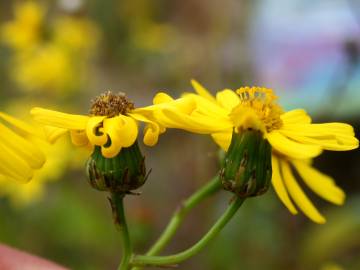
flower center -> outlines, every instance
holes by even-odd
[[[282,125],[282,121],[279,116],[283,113],[282,109],[276,102],[277,97],[271,89],[260,87],[241,87],[236,91],[240,97],[240,102],[233,110],[230,115],[235,125],[239,129],[246,129],[251,128],[260,130],[264,132],[271,132],[272,130],[279,129]]]
[[[92,100],[91,110],[90,108],[89,114],[95,116],[102,116],[113,117],[122,114],[124,115],[134,109],[134,103],[128,100],[124,93],[119,92],[118,94],[114,94],[110,91],[106,91],[106,92]]]

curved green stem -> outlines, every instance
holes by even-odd
[[[132,248],[125,214],[124,207],[123,198],[124,200],[124,194],[115,193],[111,193],[111,204],[113,212],[114,221],[117,228],[120,232],[122,237],[122,252],[123,250],[122,258],[121,262],[118,268],[118,270],[128,270],[130,266],[129,265],[132,254]]]
[[[191,210],[196,206],[202,201],[213,194],[221,188],[221,183],[218,176],[215,176],[212,180],[207,183],[188,198],[184,201],[181,204],[173,214],[168,224],[163,232],[158,239],[148,251],[145,255],[150,256],[155,255],[162,251],[172,238],[188,213]],[[137,267],[132,270],[137,270],[141,269],[141,267]]]
[[[168,243],[174,235],[187,214],[193,208],[204,199],[220,189],[221,183],[217,175],[209,182],[187,199],[181,203],[181,204],[175,212],[166,228],[159,238],[146,254],[147,255],[155,255],[159,253]]]
[[[231,219],[242,204],[245,198],[236,198],[229,206],[222,216],[221,216],[209,231],[194,245],[188,249],[179,253],[171,255],[165,256],[153,256],[139,255],[132,257],[131,264],[135,266],[168,266],[175,265],[195,255],[205,247],[223,228]]]

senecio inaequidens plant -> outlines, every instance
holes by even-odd
[[[196,81],[192,81],[196,93],[184,93],[179,99],[174,99],[165,93],[159,93],[154,97],[152,106],[138,108],[122,93],[114,94],[108,91],[94,99],[87,115],[74,115],[41,108],[32,108],[31,113],[35,120],[44,126],[43,138],[52,143],[68,132],[74,146],[86,147],[92,151],[86,163],[86,169],[89,183],[94,189],[110,192],[110,201],[115,224],[122,234],[122,259],[118,270],[137,269],[149,266],[174,266],[192,257],[205,247],[223,228],[232,218],[246,198],[262,195],[272,186],[279,198],[292,214],[297,214],[299,209],[315,223],[325,223],[325,218],[314,206],[300,187],[293,173],[295,170],[309,188],[324,199],[339,205],[343,204],[346,194],[337,186],[332,178],[316,170],[311,164],[312,158],[319,156],[324,150],[345,151],[357,148],[359,143],[355,137],[352,126],[342,123],[314,124],[304,109],[297,109],[286,112],[277,104],[274,92],[270,89],[259,87],[242,87],[235,91],[227,89],[218,92],[215,98]],[[200,134],[210,134],[216,143],[226,152],[217,175],[183,202],[182,208],[175,211],[168,225],[162,234],[144,256],[134,254],[124,211],[124,198],[129,194],[137,194],[136,190],[146,182],[149,172],[146,168],[145,159],[138,145],[138,122],[145,123],[143,141],[146,146],[156,146],[160,134],[164,133],[167,128],[174,128]],[[7,155],[1,155],[0,174],[19,181],[31,179],[33,170],[40,168],[45,161],[45,157],[32,141],[30,136],[34,136],[30,125],[0,112],[0,118],[15,127],[15,131],[0,123],[0,149]],[[162,256],[158,255],[171,240],[188,212],[206,198],[223,189],[232,193],[232,198],[227,208],[211,228],[196,244],[185,250],[175,254]]]

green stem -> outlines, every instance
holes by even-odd
[[[212,180],[207,183],[188,198],[184,201],[181,204],[178,208],[173,214],[170,221],[161,235],[158,239],[148,251],[145,255],[150,256],[155,255],[162,251],[172,238],[188,213],[188,212],[196,206],[202,201],[213,194],[221,188],[221,183],[218,176],[215,176]],[[142,267],[136,267],[132,270],[140,270]]]
[[[117,228],[120,232],[122,237],[122,259],[120,264],[117,270],[128,270],[130,266],[129,265],[132,254],[132,248],[127,224],[126,219],[123,200],[125,195],[117,193],[111,193],[111,204],[113,212],[114,221]]]
[[[225,212],[217,221],[209,231],[194,245],[188,249],[179,253],[171,255],[165,256],[155,256],[137,255],[132,258],[131,264],[135,266],[168,266],[175,265],[195,255],[203,249],[223,228],[231,219],[242,204],[245,198],[236,198],[229,206]]]
[[[174,235],[187,214],[193,208],[204,199],[220,189],[221,183],[217,175],[209,182],[182,203],[175,212],[166,228],[162,234],[153,246],[149,250],[145,255],[155,255],[159,253],[168,243]]]

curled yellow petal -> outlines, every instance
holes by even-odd
[[[157,144],[160,132],[160,130],[159,125],[158,125],[155,123],[151,123],[147,124],[144,130],[144,136],[143,140],[144,144],[149,146],[153,146]]]
[[[292,173],[289,164],[283,160],[280,162],[283,175],[284,182],[289,193],[292,198],[297,205],[304,213],[307,216],[312,220],[317,223],[322,224],[326,222],[326,220],[319,212],[305,194],[300,187],[297,182]]]
[[[345,198],[345,194],[343,190],[336,185],[334,180],[329,176],[322,173],[311,166],[308,162],[304,162],[300,160],[292,160],[292,162],[299,174],[307,185],[311,189],[320,196],[326,200],[335,204],[340,205],[344,203]]]
[[[114,117],[105,119],[103,125],[104,132],[110,140],[106,144],[102,146],[102,153],[104,157],[111,158],[117,155],[120,151],[122,147],[130,147],[136,141],[138,133],[138,129],[136,121],[130,117],[121,115]]]
[[[94,117],[90,117],[87,123],[86,130],[86,134],[89,140],[93,145],[97,145],[100,146],[105,144],[108,140],[108,138],[104,131],[103,124],[103,122],[106,117],[107,116],[92,116]]]
[[[45,125],[53,126],[66,129],[75,130],[85,130],[89,118],[88,116],[71,114],[64,113],[37,107],[31,110],[31,114],[32,114],[35,120]]]
[[[137,120],[140,121],[147,123],[144,129],[144,136],[143,140],[144,144],[149,146],[153,146],[157,144],[159,135],[164,132],[165,132],[165,128],[158,123],[150,119],[153,119],[153,117],[147,117],[144,115],[137,113],[129,113],[128,115]]]
[[[288,209],[294,215],[298,213],[297,210],[291,200],[289,196],[285,186],[280,172],[279,161],[277,157],[273,155],[272,156],[272,184],[277,195],[282,202]]]
[[[321,147],[316,145],[312,145],[301,143],[296,142],[288,138],[277,131],[274,131],[267,134],[266,137],[274,149],[279,152],[289,157],[297,159],[303,159],[312,158],[318,156],[322,151]]]

